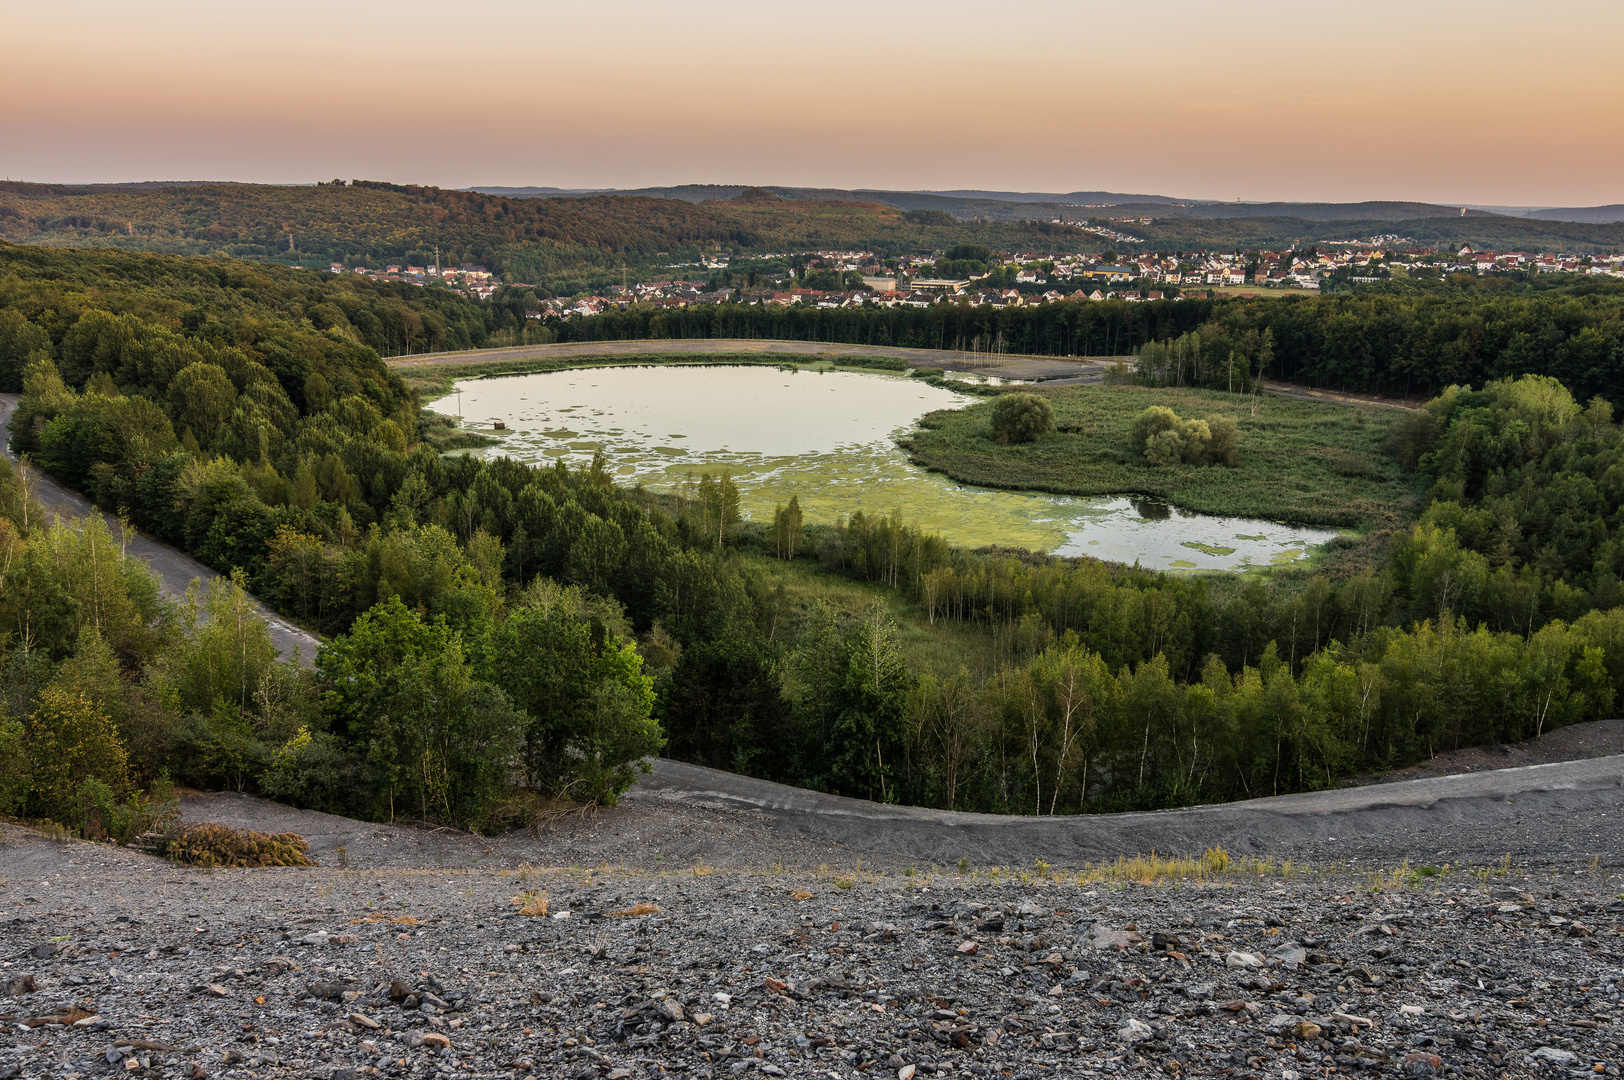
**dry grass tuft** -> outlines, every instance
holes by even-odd
[[[614,917],[638,917],[658,913],[662,910],[659,906],[646,902],[638,902],[633,907],[609,913]]]
[[[1202,881],[1234,876],[1293,878],[1303,871],[1291,860],[1277,862],[1270,858],[1244,856],[1236,859],[1220,847],[1209,849],[1200,857],[1163,857],[1156,854],[1119,857],[1113,862],[1088,866],[1074,877],[1077,885],[1107,882],[1151,884],[1179,881]]]
[[[813,898],[814,894],[810,891],[803,889],[797,889],[791,895],[793,900],[802,901]]]
[[[511,902],[519,908],[518,914],[527,917],[542,917],[548,915],[549,905],[547,893],[543,891],[522,891],[513,897]]]

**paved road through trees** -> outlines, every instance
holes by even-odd
[[[164,594],[177,601],[182,600],[194,579],[205,585],[222,575],[170,546],[138,533],[132,533],[128,547],[129,552],[144,560],[158,577]],[[45,510],[64,519],[72,519],[100,515],[117,536],[122,527],[116,519],[96,509],[89,500],[37,470],[32,470],[33,493]],[[268,624],[272,640],[282,658],[297,657],[304,666],[313,663],[319,642],[315,636],[295,626],[256,601],[257,608]],[[10,449],[10,421],[20,396],[16,394],[0,394],[0,434],[5,435],[0,450],[12,461],[17,461]]]

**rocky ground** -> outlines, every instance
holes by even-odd
[[[304,833],[323,866],[299,869],[188,871],[131,850],[50,839],[7,826],[0,858],[0,1077],[555,1077],[607,1080],[636,1077],[1220,1076],[1299,1080],[1337,1075],[1490,1077],[1619,1075],[1624,921],[1618,823],[1624,791],[1596,764],[1575,775],[1550,765],[1506,772],[1495,798],[1476,775],[1383,786],[1377,801],[1339,791],[1308,801],[1096,820],[1092,831],[1126,855],[1148,851],[1171,820],[1191,844],[1253,837],[1277,820],[1275,851],[1230,863],[1045,863],[1029,856],[1043,831],[820,801],[793,808],[805,793],[771,792],[765,807],[730,803],[683,771],[607,810],[498,840],[347,821],[232,795],[194,799],[186,817]],[[932,834],[985,827],[980,844],[1005,839],[1007,860],[908,861],[941,848]],[[1507,854],[1494,865],[1434,859],[1435,847],[1464,845],[1474,829]],[[1380,866],[1317,856],[1325,815]],[[1433,835],[1382,834],[1393,808],[1439,816]],[[845,819],[870,814],[868,833]],[[763,794],[740,784],[735,801]]]

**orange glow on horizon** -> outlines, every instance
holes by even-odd
[[[1205,198],[1319,200],[1401,199],[1517,205],[1584,205],[1624,201],[1624,106],[1614,54],[1624,35],[1624,4],[1581,0],[1536,13],[1508,2],[1367,2],[1354,11],[1245,0],[1221,6],[1172,0],[1155,9],[1037,0],[1007,14],[961,1],[856,5],[845,0],[779,12],[728,0],[677,6],[631,0],[606,14],[574,5],[496,0],[471,10],[413,0],[239,7],[180,0],[129,6],[95,0],[68,10],[40,5],[7,13],[8,62],[0,72],[0,171],[14,179],[79,182],[156,179],[304,182],[338,175],[466,187],[475,184],[629,187],[694,182],[917,189],[1108,190]]]

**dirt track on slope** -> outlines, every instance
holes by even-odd
[[[1064,869],[1136,854],[1199,855],[1209,848],[1316,865],[1392,866],[1405,858],[1416,864],[1496,863],[1509,853],[1514,863],[1532,866],[1582,866],[1595,857],[1603,867],[1624,867],[1624,755],[1156,812],[1055,817],[994,816],[886,805],[812,792],[663,759],[615,807],[564,816],[542,828],[491,838],[359,821],[290,808],[233,792],[197,796],[185,803],[185,818],[273,832],[294,831],[306,837],[316,855],[329,865],[343,846],[347,863],[359,867],[411,867],[611,864],[652,870],[705,864],[723,867],[862,865],[883,869],[951,865],[1030,867],[1040,860]]]

